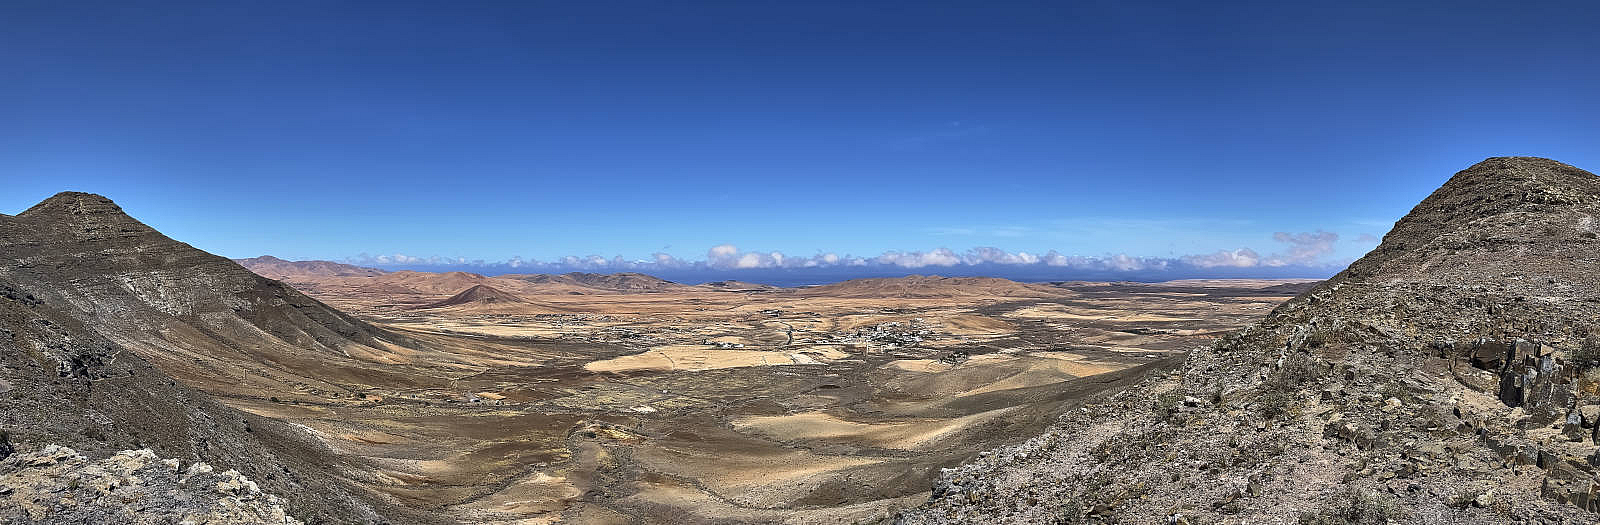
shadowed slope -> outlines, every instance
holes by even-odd
[[[330,378],[354,380],[388,376],[376,363],[393,354],[414,352],[420,347],[404,336],[381,330],[327,306],[279,282],[256,275],[236,263],[173,240],[124,214],[112,201],[98,195],[67,192],[52,197],[14,217],[0,218],[0,275],[24,291],[60,307],[96,331],[143,356],[184,381],[214,390],[253,394],[297,388],[337,392],[343,388],[325,380]]]
[[[200,460],[221,469],[235,469],[257,482],[264,491],[287,499],[290,513],[306,523],[341,523],[426,522],[425,518],[383,503],[385,499],[340,478],[340,473],[363,469],[359,459],[337,456],[298,427],[225,407],[177,382],[130,351],[97,333],[62,308],[72,307],[36,296],[0,278],[0,392],[6,399],[0,406],[0,429],[19,452],[32,452],[51,444],[67,445],[90,457],[105,457],[120,449],[153,448],[160,456],[179,458],[187,465]],[[22,512],[0,496],[0,516]]]

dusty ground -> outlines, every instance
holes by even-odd
[[[381,355],[406,382],[375,378],[338,393],[289,386],[277,392],[214,391],[236,408],[304,425],[339,452],[372,459],[381,469],[359,474],[361,481],[416,507],[439,509],[467,522],[655,522],[738,521],[831,523],[873,519],[922,502],[939,468],[957,465],[985,450],[1036,435],[1083,396],[1177,364],[1176,355],[1258,318],[1305,286],[1281,281],[1020,284],[1000,280],[923,278],[861,281],[804,289],[663,285],[664,292],[610,291],[566,283],[539,283],[461,274],[408,274],[400,276],[279,277],[352,314],[447,352]],[[476,285],[493,286],[455,302],[451,296]]]

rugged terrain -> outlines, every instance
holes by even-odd
[[[165,237],[96,194],[63,193],[13,217],[0,215],[0,391],[11,398],[0,411],[3,453],[17,458],[0,467],[0,513],[25,522],[93,521],[109,515],[154,521],[178,514],[273,522],[284,515],[307,523],[779,522],[842,523],[884,519],[924,501],[939,469],[973,459],[982,451],[1039,433],[1088,398],[1179,366],[1182,353],[1255,320],[1308,284],[1276,281],[1141,283],[1019,283],[998,279],[922,277],[871,279],[794,289],[729,282],[687,286],[637,274],[481,275],[466,273],[387,272],[332,263],[223,259]]]
[[[941,473],[929,503],[899,515],[900,523],[1031,523],[1054,522],[1184,523],[1590,523],[1596,522],[1595,434],[1600,414],[1600,342],[1600,247],[1594,218],[1600,214],[1600,178],[1546,158],[1491,158],[1457,174],[1397,223],[1378,248],[1335,277],[1273,311],[1265,320],[1189,354],[1184,367],[1082,407],[1038,439],[990,452],[978,461]]]
[[[175,353],[216,342],[217,338],[197,336],[174,345],[158,344],[155,339],[220,318],[192,316],[207,303],[196,288],[163,288],[152,279],[197,279],[220,285],[222,280],[183,263],[206,264],[211,261],[128,219],[111,202],[93,195],[68,193],[57,196],[16,217],[0,215],[0,397],[0,457],[64,444],[92,458],[102,458],[121,449],[151,448],[161,456],[236,470],[257,481],[262,489],[282,496],[305,522],[377,522],[381,517],[420,519],[342,477],[346,473],[367,468],[361,459],[337,456],[298,426],[230,409],[193,390],[150,362],[195,363],[196,367],[170,366],[201,384],[217,385],[203,378],[205,366],[221,362],[230,371],[249,368],[254,363],[225,354],[182,360]],[[44,523],[70,518],[37,510],[43,506],[13,484],[13,470],[0,477],[0,511]],[[274,282],[243,272],[234,278],[272,290]],[[279,294],[314,307],[315,302],[283,287]],[[328,310],[321,313],[352,327],[366,326]],[[258,318],[293,325],[279,313]],[[249,314],[242,300],[233,313]],[[250,340],[265,340],[260,329]]]
[[[372,388],[364,405],[331,407],[299,396],[293,404],[235,402],[244,408],[309,426],[349,453],[385,459],[385,474],[408,482],[387,487],[423,505],[449,504],[454,515],[473,520],[527,519],[842,523],[887,518],[894,509],[924,501],[934,473],[998,444],[1036,434],[1081,398],[1177,365],[1180,353],[1248,322],[1308,286],[1304,283],[1228,281],[1201,283],[1017,283],[1005,280],[926,277],[860,280],[796,290],[736,283],[618,290],[595,287],[607,281],[399,272],[405,278],[358,280],[312,274],[288,276],[318,296],[411,339],[449,338],[504,345],[480,374],[459,377],[448,386],[422,389]],[[471,430],[450,424],[467,415],[496,431]]]

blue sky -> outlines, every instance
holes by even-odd
[[[841,2],[165,2],[157,4],[11,1],[1,6],[0,87],[0,212],[15,213],[60,190],[100,192],[172,237],[222,255],[389,263],[555,261],[567,256],[718,263],[773,265],[772,251],[791,261],[922,259],[987,263],[1008,256],[1127,256],[1195,263],[1226,249],[1230,268],[1305,267],[1328,273],[1374,246],[1389,225],[1456,171],[1491,155],[1539,155],[1594,170],[1600,118],[1600,47],[1595,10],[1582,4],[1414,3]]]

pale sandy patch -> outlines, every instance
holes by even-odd
[[[813,439],[843,441],[892,449],[909,450],[925,449],[943,437],[1001,415],[1018,407],[1008,407],[952,419],[871,423],[853,422],[822,412],[810,412],[781,416],[754,416],[735,419],[731,423],[737,430],[762,434],[778,439]]]
[[[997,318],[974,315],[949,315],[935,318],[933,322],[941,327],[946,331],[954,334],[965,335],[1008,333],[1015,331],[1016,327],[1011,323]]]
[[[799,450],[788,450],[774,447],[758,453],[744,453],[703,449],[636,449],[634,458],[649,468],[672,476],[698,480],[700,485],[740,506],[759,508],[773,508],[800,498],[839,475],[840,471],[897,459],[885,457],[828,455]]]
[[[905,359],[888,362],[883,367],[890,368],[901,370],[916,372],[929,372],[927,373],[941,372],[953,368],[950,364],[942,361],[930,359],[919,359],[915,360]]]
[[[609,372],[639,370],[669,370],[692,371],[755,366],[775,366],[799,364],[788,354],[783,352],[736,349],[720,349],[689,345],[657,347],[645,352],[585,364],[585,370],[597,372]]]
[[[553,523],[561,517],[553,514],[565,508],[581,495],[582,491],[562,476],[554,476],[542,471],[525,477],[494,493],[466,504],[453,507],[455,511],[481,512],[515,516],[516,520],[508,523]]]
[[[1107,321],[1124,322],[1177,322],[1200,321],[1201,319],[1189,317],[1181,317],[1119,310],[1115,309],[1086,309],[1072,308],[1061,305],[1048,304],[1021,308],[1005,315],[1012,317],[1023,317],[1038,318]]]
[[[1059,356],[1046,353],[1039,353],[1016,359],[1022,360],[1027,363],[1028,368],[1011,375],[978,388],[959,393],[957,397],[969,396],[990,392],[1047,385],[1123,369],[1132,365],[1106,362],[1080,361],[1070,356]]]

